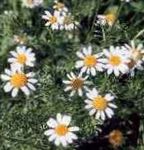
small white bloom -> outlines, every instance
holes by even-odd
[[[43,1],[44,0],[22,0],[23,5],[22,3],[23,6],[28,8],[32,8],[42,5]]]
[[[50,27],[54,30],[63,29],[63,24],[64,16],[59,13],[61,12],[57,11],[53,11],[55,12],[52,14],[48,11],[45,11],[45,15],[42,16],[43,19],[47,21],[45,25],[46,26],[52,26]]]
[[[68,14],[64,16],[64,20],[63,25],[65,29],[66,30],[70,31],[76,28],[76,25],[78,25],[78,22],[74,21],[74,20],[73,16],[69,13]]]
[[[98,21],[97,19],[97,24],[103,25],[107,25],[111,26],[115,23],[116,19],[116,15],[114,14],[108,14],[104,15],[97,15]]]
[[[113,110],[111,109],[116,108],[118,107],[110,101],[113,101],[114,100],[114,96],[113,96],[109,93],[104,96],[99,95],[98,91],[94,88],[86,94],[88,99],[86,100],[85,101],[86,105],[85,108],[89,110],[89,115],[94,115],[95,113],[95,117],[96,119],[100,119],[100,117],[103,121],[104,120],[106,119],[106,115],[109,118],[111,118],[114,114]]]
[[[12,57],[8,59],[8,62],[14,65],[15,67],[20,68],[26,66],[33,67],[36,59],[35,56],[35,54],[33,53],[31,48],[28,48],[28,49],[24,46],[18,46],[16,49],[16,51],[12,51],[9,53],[13,56]]]
[[[69,80],[65,80],[62,82],[68,86],[63,90],[66,91],[71,91],[70,96],[73,96],[77,91],[78,93],[78,95],[81,96],[83,95],[83,89],[86,90],[88,90],[87,85],[91,83],[88,81],[86,81],[88,77],[89,76],[83,77],[82,76],[81,72],[77,77],[72,71],[69,75],[68,73],[67,76]]]
[[[128,53],[128,54],[130,57],[130,62],[126,65],[128,65],[129,69],[131,75],[135,75],[134,74],[135,69],[142,70],[143,70],[143,66],[142,65],[144,61],[144,48],[143,44],[138,44],[137,46],[133,40],[132,42],[131,40],[130,45],[129,44],[125,44],[124,47]]]
[[[96,71],[98,71],[102,72],[103,70],[104,65],[102,63],[103,59],[101,58],[102,54],[103,53],[93,54],[92,53],[92,47],[90,46],[88,47],[84,47],[81,52],[79,51],[76,53],[77,55],[81,60],[77,61],[75,65],[76,68],[81,68],[81,71],[82,73],[85,72],[88,74],[92,74],[92,76],[95,76],[96,75]]]
[[[108,49],[110,50],[106,50],[106,48],[103,52],[106,57],[106,59],[103,59],[103,63],[105,63],[105,68],[107,69],[107,73],[110,74],[114,72],[115,76],[119,76],[121,72],[121,74],[123,74],[127,73],[129,69],[127,65],[130,62],[128,53],[123,49],[125,48],[119,47],[114,47],[112,46]]]
[[[126,2],[130,2],[132,0],[122,0],[120,1]]]
[[[55,3],[53,7],[55,10],[62,12],[68,12],[68,8],[66,7],[64,3],[60,2],[57,0],[55,0],[54,3]]]
[[[49,136],[49,140],[50,142],[54,141],[54,143],[57,147],[58,146],[61,144],[65,147],[69,144],[70,144],[75,140],[77,140],[77,137],[73,132],[79,131],[79,127],[75,126],[71,127],[70,125],[71,119],[71,117],[67,115],[61,115],[59,112],[56,117],[56,121],[54,118],[50,118],[47,123],[47,124],[50,129],[47,130],[43,133],[47,136]]]
[[[16,97],[18,93],[19,89],[20,90],[26,95],[30,95],[30,90],[34,91],[36,90],[33,84],[37,83],[37,80],[32,77],[34,77],[34,73],[32,72],[26,74],[20,70],[18,70],[12,67],[11,70],[7,69],[5,69],[5,74],[3,74],[1,75],[1,79],[6,82],[5,87],[4,85],[4,90],[5,92],[9,92],[12,91],[11,93],[12,97]]]

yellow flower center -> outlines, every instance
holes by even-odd
[[[71,84],[72,88],[75,90],[79,89],[80,87],[81,89],[84,83],[84,80],[79,78],[77,78],[73,80]]]
[[[27,78],[25,74],[19,73],[17,73],[12,76],[10,81],[13,86],[17,88],[19,88],[25,86],[27,83]]]
[[[64,8],[65,5],[63,3],[59,2],[55,5],[56,10],[57,9],[61,9]]]
[[[19,54],[17,58],[17,62],[21,64],[25,64],[25,63],[27,59],[26,55],[24,54]]]
[[[68,132],[68,127],[65,125],[62,124],[58,125],[55,129],[56,134],[60,135],[58,136],[63,136],[67,134]]]
[[[113,14],[109,14],[105,15],[106,20],[108,24],[113,25],[116,20],[116,16]]]
[[[96,65],[97,61],[96,57],[93,55],[89,55],[84,58],[84,62],[85,66],[90,67],[94,67]]]
[[[53,17],[50,17],[49,21],[52,25],[53,24],[57,22],[57,18],[55,16],[51,16]]]
[[[138,60],[142,59],[143,56],[140,50],[135,49],[133,50],[132,51],[132,58],[137,61]]]
[[[112,55],[109,59],[109,63],[114,66],[117,66],[121,64],[121,60],[120,56]]]
[[[123,140],[123,135],[121,131],[117,130],[114,130],[110,132],[109,137],[109,142],[115,147],[120,146],[122,144]]]
[[[95,97],[92,103],[93,107],[98,110],[105,110],[107,107],[107,102],[105,98],[99,95],[100,96]]]

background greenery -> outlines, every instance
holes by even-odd
[[[32,47],[37,57],[37,61],[36,66],[33,70],[37,73],[37,77],[39,81],[36,92],[29,97],[26,97],[21,94],[15,98],[11,98],[10,94],[3,93],[3,84],[1,81],[0,92],[0,150],[59,150],[64,149],[59,147],[57,148],[52,144],[49,143],[47,138],[43,133],[46,129],[46,122],[50,116],[55,116],[58,112],[70,114],[73,119],[73,123],[82,128],[78,134],[80,140],[87,138],[88,139],[91,134],[97,134],[97,128],[99,129],[100,122],[96,121],[93,117],[89,117],[88,113],[84,108],[84,97],[80,98],[76,96],[70,99],[68,94],[63,91],[64,86],[61,81],[66,78],[66,74],[75,69],[74,68],[74,64],[77,59],[75,53],[82,45],[93,44],[94,50],[95,52],[99,52],[104,48],[108,47],[111,45],[119,45],[132,39],[144,43],[143,25],[144,23],[144,1],[142,0],[137,1],[126,4],[113,0],[67,0],[63,1],[69,8],[72,13],[81,25],[77,30],[72,32],[62,31],[52,31],[51,29],[44,26],[44,22],[41,18],[42,14],[44,14],[44,10],[53,5],[53,0],[45,0],[43,7],[32,9],[21,7],[21,0],[0,0],[0,70],[2,74],[5,67],[8,67],[7,59],[9,55],[9,51],[15,49],[16,45],[13,41],[13,36],[26,34],[27,40],[25,46]],[[95,77],[90,80],[93,81],[92,87],[95,86],[103,92],[112,91],[116,96],[116,104],[119,106],[114,115],[123,118],[127,120],[129,115],[136,112],[140,117],[141,122],[138,143],[137,150],[143,150],[144,134],[144,84],[143,71],[137,71],[135,77],[123,76],[117,79],[113,75],[109,77],[104,73],[100,73]],[[118,19],[119,19],[118,27],[109,28],[105,27],[103,29],[95,26],[96,15],[103,13],[107,8],[113,6],[117,6],[119,11]],[[76,143],[71,147],[66,148],[72,150],[74,150]],[[4,11],[12,11],[12,14],[5,14]],[[100,33],[95,33],[96,29]],[[123,149],[127,149],[124,144]]]

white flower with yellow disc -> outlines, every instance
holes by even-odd
[[[64,16],[62,15],[61,14],[59,11],[54,11],[53,14],[48,11],[45,11],[45,15],[42,16],[43,19],[47,21],[46,22],[45,26],[52,26],[50,27],[54,30],[63,29],[64,27],[63,26]]]
[[[98,71],[102,72],[104,67],[103,62],[102,64],[103,59],[101,58],[102,54],[103,53],[93,54],[92,53],[92,47],[90,46],[86,47],[85,47],[81,50],[83,51],[79,51],[76,53],[77,55],[81,60],[77,61],[75,65],[76,68],[81,68],[81,72],[83,73],[86,72],[88,74],[92,74],[92,76],[95,76],[96,75],[96,71]]]
[[[49,140],[50,142],[54,141],[55,145],[60,146],[58,145],[62,144],[62,146],[66,147],[67,145],[72,143],[74,141],[72,140],[77,140],[77,137],[73,132],[79,131],[79,127],[75,126],[70,126],[71,118],[70,116],[66,115],[61,115],[59,112],[56,117],[56,119],[52,118],[49,119],[47,123],[47,124],[50,129],[47,130],[43,133],[47,136],[49,136]]]
[[[23,6],[28,8],[32,8],[42,5],[43,1],[44,0],[22,0],[23,4],[22,3]]]
[[[107,115],[108,118],[111,118],[114,114],[113,110],[111,109],[116,108],[118,107],[114,104],[111,102],[114,100],[114,96],[113,96],[109,93],[104,96],[100,95],[99,95],[98,91],[94,88],[86,94],[88,99],[86,100],[85,101],[86,105],[85,108],[89,110],[89,115],[94,115],[95,113],[95,118],[98,119],[102,118],[100,119],[105,120]]]
[[[33,67],[36,59],[35,57],[35,53],[33,53],[31,48],[28,48],[28,49],[24,46],[18,46],[16,49],[16,51],[12,51],[9,53],[13,56],[12,57],[8,59],[8,62],[14,65],[15,67],[20,68],[26,66]]]
[[[1,78],[5,83],[6,81],[6,83],[4,87],[4,91],[7,92],[11,92],[12,97],[18,96],[17,95],[20,89],[25,95],[30,95],[30,92],[31,90],[34,91],[36,90],[34,86],[35,83],[37,83],[37,81],[34,77],[34,73],[32,72],[26,74],[23,72],[12,67],[11,70],[7,69],[5,69],[5,74],[3,74],[2,73]]]
[[[141,44],[135,45],[137,44],[133,41],[131,41],[130,44],[125,44],[124,47],[128,53],[128,54],[130,57],[130,62],[128,64],[129,70],[132,76],[133,74],[134,76],[134,73],[135,69],[142,70],[143,70],[143,66],[142,65],[144,61],[144,48],[143,44],[139,43]]]
[[[89,76],[83,77],[82,76],[81,72],[78,76],[76,75],[72,72],[69,74],[67,74],[67,76],[69,80],[65,80],[62,82],[68,86],[63,90],[67,92],[67,91],[71,91],[70,96],[73,96],[77,91],[78,93],[78,95],[81,96],[83,95],[83,89],[86,90],[88,90],[87,85],[91,83],[88,81],[86,81],[88,77]]]
[[[107,69],[107,73],[108,75],[113,73],[114,71],[115,76],[119,76],[120,74],[124,74],[128,72],[129,68],[128,68],[127,64],[130,62],[128,53],[123,48],[119,47],[115,47],[111,46],[109,49],[105,49],[103,52],[106,57],[107,58],[103,59],[103,63],[105,63],[105,68]]]

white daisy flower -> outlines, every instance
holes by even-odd
[[[49,11],[45,11],[45,15],[42,16],[43,19],[47,21],[45,25],[46,26],[52,26],[50,27],[54,30],[62,29],[63,28],[63,24],[64,16],[59,13],[61,12],[57,11],[54,11],[54,13],[52,15]]]
[[[26,66],[33,67],[36,59],[35,57],[35,53],[33,53],[31,48],[28,48],[28,49],[24,46],[18,46],[16,49],[16,51],[12,51],[9,53],[13,56],[12,57],[8,59],[8,62],[15,65],[15,67],[20,68]]]
[[[23,5],[22,3],[23,6],[28,8],[32,8],[42,5],[43,1],[44,0],[22,0]]]
[[[79,131],[79,127],[75,126],[71,127],[70,125],[71,119],[71,117],[67,115],[61,115],[59,112],[56,117],[56,120],[52,118],[49,119],[47,123],[47,124],[50,129],[47,130],[43,133],[47,136],[49,136],[49,140],[50,142],[54,141],[55,145],[58,146],[61,144],[62,144],[62,146],[66,147],[67,145],[72,143],[74,141],[72,140],[77,140],[77,137],[73,132]]]
[[[62,12],[68,12],[68,8],[66,7],[64,3],[60,2],[57,0],[55,0],[54,3],[55,3],[53,7],[55,10]]]
[[[93,77],[94,76],[96,75],[96,71],[101,71],[99,72],[103,71],[103,66],[105,66],[101,63],[103,60],[104,59],[100,58],[102,55],[102,53],[94,54],[92,54],[92,47],[90,46],[86,48],[85,46],[80,53],[80,51],[79,51],[76,53],[77,55],[81,60],[77,61],[75,65],[76,68],[81,68],[81,72],[84,73],[85,71],[88,75],[89,74],[91,73]]]
[[[81,72],[77,77],[72,71],[69,75],[68,73],[67,76],[69,80],[65,80],[62,82],[68,86],[63,90],[66,91],[71,91],[70,96],[73,96],[77,91],[78,93],[78,95],[81,96],[83,95],[83,89],[86,90],[88,90],[87,85],[91,83],[88,81],[86,81],[88,77],[89,76],[83,77],[82,76]]]
[[[130,73],[133,77],[135,69],[142,70],[143,70],[143,66],[142,65],[144,61],[144,48],[143,44],[140,44],[136,45],[134,41],[131,41],[130,44],[131,45],[125,44],[124,47],[127,51],[128,53],[129,56],[130,54],[130,62],[127,64],[129,68]]]
[[[115,24],[116,19],[116,15],[111,13],[109,14],[101,15],[97,15],[98,21],[97,19],[97,24],[104,25],[102,26],[106,25],[113,26],[114,22]]]
[[[11,70],[7,69],[5,69],[5,74],[3,74],[1,75],[1,79],[6,82],[5,87],[4,85],[4,90],[5,92],[9,92],[12,91],[11,95],[13,96],[11,97],[16,97],[18,93],[19,89],[20,90],[26,95],[30,95],[30,90],[34,91],[36,90],[33,84],[37,83],[37,80],[32,77],[34,77],[34,73],[32,72],[26,74],[23,72],[12,67]]]
[[[89,115],[93,115],[96,114],[95,117],[96,119],[100,119],[100,117],[103,121],[104,120],[106,119],[106,115],[109,119],[110,118],[114,115],[113,109],[112,111],[113,107],[114,109],[118,107],[110,101],[113,101],[114,100],[114,96],[113,96],[109,93],[104,96],[99,95],[98,91],[94,88],[86,94],[88,99],[86,100],[85,101],[86,105],[85,108],[89,110]]]
[[[65,30],[71,31],[71,30],[75,29],[76,25],[78,25],[78,22],[74,21],[74,18],[73,17],[70,13],[64,16],[64,22],[63,23]]]
[[[119,76],[121,74],[119,73],[126,74],[124,73],[128,72],[129,68],[128,69],[127,63],[129,63],[130,62],[128,53],[122,48],[118,47],[114,47],[112,46],[108,49],[110,50],[106,50],[106,48],[103,52],[106,57],[106,59],[103,59],[103,63],[107,63],[105,65],[105,67],[107,70],[108,75],[114,72],[115,76]]]

